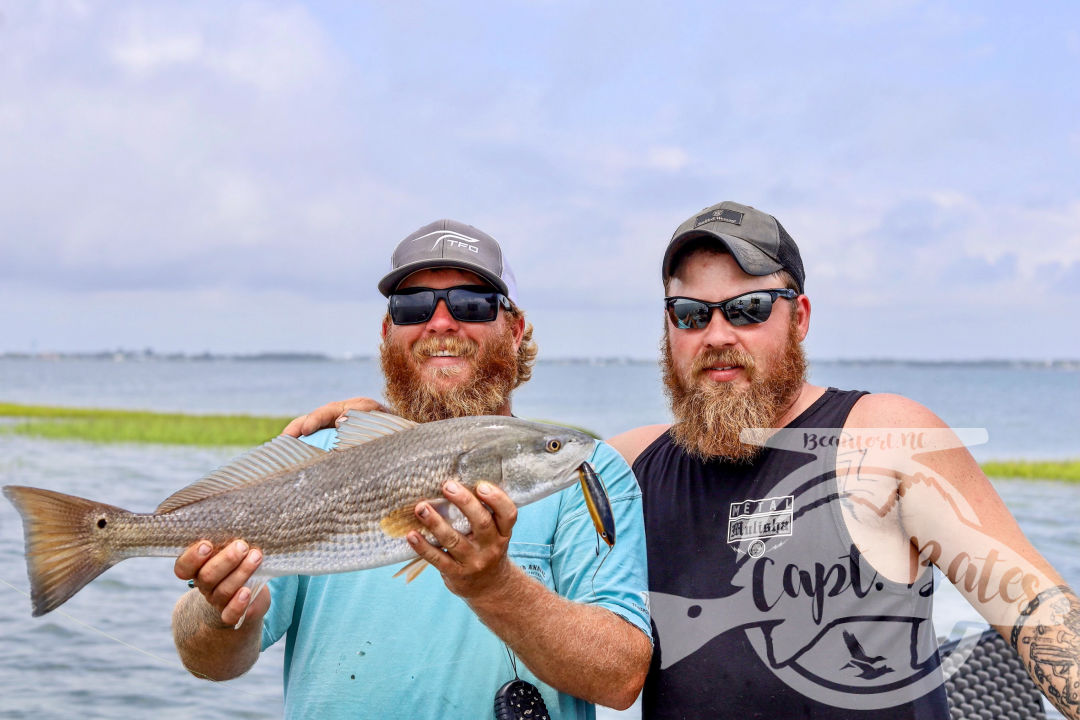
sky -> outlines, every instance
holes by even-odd
[[[435,219],[450,216],[498,238],[518,278],[520,303],[535,326],[542,357],[655,357],[663,323],[659,261],[676,225],[713,203],[732,199],[775,215],[801,246],[813,311],[807,349],[811,358],[989,359],[1080,359],[1080,4],[1052,0],[1034,5],[991,2],[596,2],[540,0],[493,3],[69,2],[0,3],[0,352],[80,352],[121,349],[197,353],[315,352],[338,356],[374,354],[385,301],[375,288],[399,239]]]

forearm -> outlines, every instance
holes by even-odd
[[[220,617],[212,606],[206,602],[198,591],[192,590],[181,597],[174,608],[172,625],[175,645],[185,667],[194,675],[216,681],[232,679],[241,675],[251,668],[259,657],[261,637],[261,622],[244,622],[238,630],[220,622]]]
[[[1024,608],[1011,629],[999,628],[1021,657],[1030,675],[1037,685],[1063,715],[1074,720],[1080,719],[1080,600],[1068,586],[1060,585],[1042,592]]]
[[[507,644],[538,678],[561,691],[591,702],[619,709],[630,707],[640,691],[651,659],[651,643],[641,630],[605,608],[573,602],[554,593],[513,565],[506,581],[482,595],[468,599],[470,606],[480,619]]]

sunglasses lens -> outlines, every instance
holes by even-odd
[[[668,307],[672,322],[678,329],[702,329],[708,326],[711,315],[711,309],[706,303],[688,298],[676,298]]]
[[[723,309],[725,315],[732,325],[739,326],[765,322],[770,317],[773,303],[771,294],[767,292],[752,292],[731,299],[725,302]]]
[[[484,292],[459,288],[455,288],[450,290],[447,296],[449,306],[452,314],[457,320],[465,322],[487,322],[492,321],[497,317],[498,307],[498,295],[493,292]]]
[[[418,324],[426,321],[431,317],[436,303],[435,293],[429,290],[424,290],[419,292],[391,295],[389,303],[389,310],[393,323],[399,325]]]
[[[501,296],[493,290],[463,288],[459,287],[439,290],[423,289],[392,294],[389,303],[389,310],[393,323],[399,325],[419,324],[428,321],[432,316],[439,300],[445,300],[452,316],[457,320],[463,322],[489,322],[496,319]]]

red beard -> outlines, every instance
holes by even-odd
[[[385,397],[399,415],[419,423],[457,417],[496,414],[507,405],[517,379],[517,361],[511,328],[507,323],[502,332],[497,332],[481,343],[457,336],[422,337],[408,349],[393,341],[394,329],[391,325],[380,347],[381,364],[386,382]],[[464,374],[461,369],[424,368],[422,362],[438,351],[448,351],[467,359],[471,371],[464,378],[454,382],[454,376]]]
[[[674,367],[667,333],[662,343],[662,366],[665,389],[676,421],[671,430],[675,443],[693,456],[703,459],[714,457],[749,461],[761,451],[761,445],[743,443],[739,436],[744,428],[771,428],[793,401],[806,379],[806,359],[798,334],[798,326],[792,314],[786,345],[771,367],[761,368],[748,353],[734,349],[722,351],[708,350],[696,357],[689,371],[681,374]],[[738,364],[745,369],[751,382],[748,386],[738,387],[728,383],[714,383],[702,379],[701,374],[706,367]]]

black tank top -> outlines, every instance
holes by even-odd
[[[720,459],[696,460],[675,445],[667,432],[641,453],[633,467],[643,492],[655,650],[643,697],[643,717],[647,720],[675,718],[771,718],[947,720],[949,716],[931,619],[933,575],[927,568],[911,586],[879,576],[855,548],[840,511],[845,495],[838,486],[835,462],[848,460],[839,435],[853,405],[864,393],[831,389],[788,426],[783,448],[767,447],[749,464]],[[788,449],[798,440],[801,452]]]

